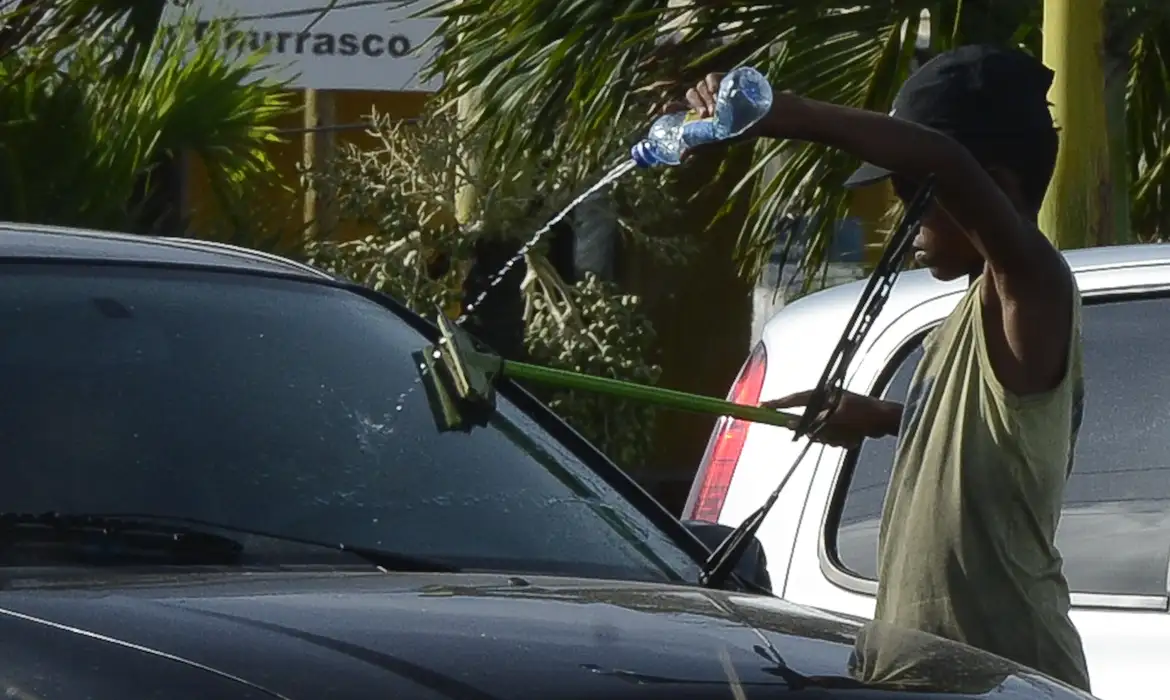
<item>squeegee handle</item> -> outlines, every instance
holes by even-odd
[[[596,377],[575,372],[519,362],[503,361],[502,373],[509,378],[526,380],[565,389],[577,389],[689,412],[717,416],[728,416],[747,421],[767,424],[791,429],[800,421],[799,416],[783,413],[774,409],[738,404],[724,400],[608,378]]]

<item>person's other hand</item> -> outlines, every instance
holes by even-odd
[[[838,447],[852,448],[858,446],[865,437],[883,437],[897,433],[901,410],[900,405],[873,397],[849,392],[842,392],[839,404],[828,420],[811,438],[815,441]],[[762,402],[761,406],[773,409],[782,409],[806,406],[814,391],[809,390],[795,393],[782,398]]]

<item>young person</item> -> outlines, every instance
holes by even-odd
[[[1040,62],[1017,50],[967,45],[928,60],[902,85],[889,115],[823,103],[777,91],[771,111],[750,136],[818,142],[850,152],[866,162],[846,183],[852,187],[890,178],[899,197],[909,200],[928,176],[935,176],[935,195],[913,244],[915,259],[941,281],[967,277],[970,286],[951,314],[928,336],[905,405],[848,393],[817,440],[838,445],[856,446],[864,437],[899,435],[893,473],[884,504],[879,539],[879,583],[876,620],[923,631],[985,649],[1086,690],[1090,689],[1080,636],[1069,619],[1069,591],[1054,538],[1083,408],[1079,290],[1065,261],[1037,227],[1037,216],[1054,168],[1059,141],[1046,98],[1054,74]],[[704,117],[712,114],[720,75],[711,75],[686,94],[690,107]],[[809,391],[764,403],[779,408],[804,406]]]

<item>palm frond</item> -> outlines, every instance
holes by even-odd
[[[921,8],[910,5],[900,14],[891,14],[884,10],[846,12],[808,20],[806,25],[810,30],[791,28],[779,49],[761,61],[771,75],[782,76],[779,86],[813,98],[866,109],[888,110],[892,97],[911,63],[916,37],[910,27],[916,27]],[[806,271],[822,270],[838,222],[848,216],[849,196],[839,185],[859,163],[852,156],[817,144],[762,143],[755,145],[754,166],[738,187],[751,187],[754,191],[751,215],[739,239],[741,270],[749,276],[758,275],[775,248],[779,222],[795,218],[803,219],[804,242],[802,266]],[[776,175],[767,181],[763,175],[766,166],[780,160]],[[790,237],[781,256],[786,258],[796,240]]]
[[[1130,53],[1131,65],[1126,101],[1127,124],[1130,156],[1131,218],[1134,228],[1142,238],[1163,241],[1170,237],[1170,12],[1156,17],[1147,15],[1147,22],[1134,39]]]
[[[442,1],[432,11],[442,19],[439,33],[446,39],[445,48],[433,65],[433,71],[444,76],[446,93],[452,101],[477,89],[483,96],[482,111],[470,127],[495,147],[489,159],[501,165],[529,161],[534,155],[589,146],[626,116],[652,56],[661,23],[678,12],[668,7],[668,0],[618,0],[602,3],[586,0],[538,0],[534,2]]]
[[[791,0],[787,2],[622,0],[604,3],[557,0],[445,0],[429,12],[441,18],[445,49],[432,69],[444,76],[446,95],[453,100],[479,88],[483,109],[470,127],[492,145],[493,172],[512,172],[535,158],[570,159],[585,151],[594,155],[593,168],[622,154],[634,134],[617,133],[614,126],[639,116],[648,123],[652,107],[682,94],[683,87],[710,71],[750,63],[765,71],[777,87],[838,103],[884,111],[909,67],[922,10],[940,5],[922,0],[891,0],[859,4],[856,0]],[[761,144],[756,148],[753,167],[737,186],[737,192],[753,191],[755,196],[750,219],[740,238],[742,269],[753,276],[772,253],[778,220],[797,213],[811,217],[805,266],[820,267],[836,221],[847,215],[848,199],[838,185],[856,163],[851,157],[817,146],[801,144]],[[765,181],[767,166],[783,157],[777,176]]]
[[[885,111],[913,61],[917,26],[924,10],[930,14],[930,52],[972,42],[1014,43],[1035,53],[1040,49],[1042,4],[1037,0],[752,0],[613,0],[605,3],[583,0],[444,0],[421,13],[439,17],[445,50],[432,68],[445,79],[445,94],[450,101],[479,89],[483,108],[469,127],[492,146],[490,172],[517,172],[540,160],[580,160],[586,152],[593,168],[622,155],[636,134],[623,134],[614,126],[638,119],[648,125],[653,106],[682,94],[682,88],[707,72],[749,63],[763,70],[777,88],[840,104]],[[848,195],[838,186],[856,162],[848,156],[813,144],[767,143],[753,146],[752,165],[746,176],[739,172],[736,194],[753,194],[751,213],[739,239],[741,270],[754,277],[773,252],[780,222],[802,217],[806,222],[803,266],[807,272],[822,270],[836,224],[848,215]],[[1143,88],[1140,103],[1146,111],[1140,131],[1149,162],[1143,172],[1160,174],[1152,154],[1163,154],[1161,110],[1165,79]],[[1141,36],[1149,36],[1149,18],[1170,13],[1164,0],[1113,0],[1133,17],[1142,17]],[[1165,42],[1150,35],[1135,52],[1152,82]],[[1155,194],[1149,174],[1134,186],[1148,199]],[[1131,108],[1140,100],[1132,93]]]
[[[144,51],[130,46],[128,38],[135,28],[124,23],[104,21],[95,25],[73,24],[70,31],[57,34],[51,51],[43,46],[13,53],[0,62],[0,205],[0,218],[110,228],[129,229],[137,213],[128,205],[160,156],[194,153],[202,157],[213,180],[213,189],[244,196],[244,182],[271,172],[264,147],[276,138],[273,121],[288,107],[280,85],[254,80],[251,71],[257,57],[233,62],[218,54],[219,42],[193,42],[193,22],[183,23],[175,32],[157,32]],[[31,51],[39,51],[34,62],[27,61]]]

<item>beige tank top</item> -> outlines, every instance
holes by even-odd
[[[1019,397],[1003,388],[990,366],[982,321],[982,276],[973,283],[951,315],[924,341],[924,355],[909,386],[893,471],[884,506],[879,541],[879,585],[876,620],[931,633],[994,653],[1088,691],[1089,685],[1081,640],[1069,617],[1069,592],[1054,539],[1083,409],[1080,295],[1076,291],[1068,370],[1061,384],[1047,393]]]

